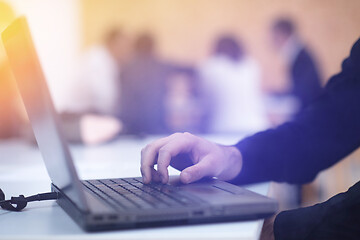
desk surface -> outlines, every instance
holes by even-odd
[[[143,229],[116,231],[87,234],[53,201],[30,203],[24,212],[7,212],[0,209],[0,239],[7,239],[94,239],[223,239],[257,239],[261,229],[262,221],[258,221],[223,223]],[[132,177],[139,176],[140,149],[155,138],[136,139],[124,138],[108,144],[90,147],[76,146],[70,146],[80,178],[84,179],[101,178]],[[0,142],[0,186],[8,197],[21,194],[30,195],[41,192],[47,192],[50,188],[50,180],[48,176],[40,154],[37,148],[26,143],[14,140]],[[238,138],[229,136],[223,137],[209,137],[208,138],[224,144],[234,144]],[[251,190],[266,195],[270,184],[260,184],[247,187]],[[169,174],[178,174],[177,170],[171,169]]]

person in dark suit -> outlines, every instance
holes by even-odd
[[[273,44],[278,51],[283,55],[288,64],[290,79],[291,79],[292,89],[290,92],[298,101],[299,105],[299,109],[303,109],[317,97],[321,91],[321,82],[319,72],[311,54],[307,48],[303,45],[296,32],[295,27],[291,20],[285,18],[276,20],[271,29]]]
[[[143,134],[162,134],[168,131],[165,121],[165,110],[164,101],[166,93],[166,80],[172,75],[180,72],[189,73],[193,72],[190,68],[168,63],[159,59],[155,52],[156,50],[155,41],[151,34],[147,33],[141,33],[136,39],[134,43],[134,56],[129,62],[123,66],[121,77],[120,111],[119,115],[124,124],[126,134],[142,135]]]
[[[243,184],[267,181],[285,182],[299,184],[311,182],[321,170],[330,167],[360,147],[360,38],[353,46],[349,57],[343,61],[341,72],[333,76],[328,82],[321,94],[306,107],[292,120],[274,129],[267,130],[246,138],[233,146],[218,145],[188,133],[178,133],[158,140],[145,147],[142,152],[141,167],[144,183],[159,179],[165,184],[168,180],[167,167],[170,165],[182,171],[180,177],[181,181],[185,183],[193,182],[206,176],[215,177],[238,184]],[[360,233],[360,181],[344,193],[337,195],[325,202],[310,207],[281,212],[276,216],[272,231],[276,240],[309,239],[359,239]],[[152,169],[157,163],[157,170]]]

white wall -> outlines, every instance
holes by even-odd
[[[50,88],[56,106],[58,110],[63,110],[67,103],[69,86],[74,78],[80,46],[80,4],[78,0],[8,0],[15,10],[18,15],[24,15],[27,17],[42,66]]]

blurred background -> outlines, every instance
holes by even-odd
[[[339,71],[343,59],[349,54],[350,48],[359,36],[360,22],[360,0],[292,0],[169,0],[64,0],[58,1],[36,0],[0,0],[0,32],[17,16],[23,15],[27,17],[38,53],[57,109],[61,115],[69,141],[82,144],[99,144],[113,139],[120,135],[130,136],[161,135],[181,131],[188,131],[199,134],[232,134],[247,135],[270,127],[274,127],[290,119],[316,97],[331,76]],[[10,72],[3,49],[0,44],[0,137],[5,139],[14,137],[32,139],[25,114]],[[359,153],[355,152],[335,167],[320,174],[316,181],[303,188],[302,204],[307,205],[324,199],[346,189],[360,178]]]

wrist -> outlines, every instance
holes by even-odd
[[[221,180],[225,181],[229,181],[233,179],[238,176],[241,171],[242,167],[242,156],[240,150],[233,146],[222,146],[222,147],[224,151],[224,169],[220,175],[217,177]]]

